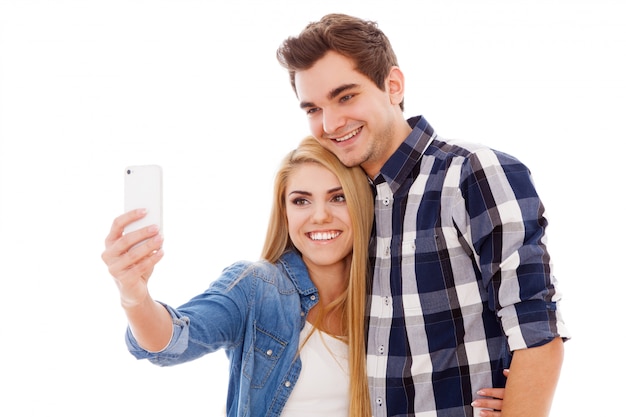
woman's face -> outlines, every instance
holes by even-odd
[[[346,267],[350,264],[353,247],[353,235],[351,222],[345,197],[338,178],[329,170],[316,163],[303,163],[293,170],[288,180],[285,194],[286,210],[290,238],[296,247],[300,251],[305,262],[310,269],[317,267]]]

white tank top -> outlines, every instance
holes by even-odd
[[[280,417],[348,417],[349,395],[348,350],[347,344],[326,333],[316,329],[300,351],[300,357],[302,364],[301,372],[293,390],[286,403]],[[300,343],[301,345],[314,327],[307,321],[300,335]]]

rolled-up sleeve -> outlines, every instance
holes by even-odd
[[[544,207],[535,189],[529,170],[516,159],[505,154],[486,149],[472,155],[466,164],[465,185],[468,214],[470,218],[473,244],[479,261],[483,280],[490,296],[490,307],[494,309],[500,318],[511,351],[543,345],[556,337],[570,338],[562,319],[558,307],[561,297],[552,274],[551,260],[545,244],[547,221],[544,215]]]
[[[151,352],[144,349],[139,345],[129,328],[126,333],[126,342],[130,353],[138,359],[146,359],[157,365],[164,366],[174,365],[190,361],[220,349],[231,349],[243,342],[249,305],[248,301],[255,279],[247,262],[238,262],[222,270],[221,276],[210,284],[207,290],[175,308],[163,303],[172,318],[172,326],[171,339],[165,348],[158,352]]]

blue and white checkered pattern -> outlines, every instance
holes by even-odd
[[[512,350],[543,345],[556,337],[569,337],[556,307],[560,298],[551,271],[550,258],[545,246],[545,229],[547,225],[542,204],[536,192],[528,169],[513,157],[481,146],[440,140],[423,117],[409,119],[413,132],[384,166],[375,181],[376,236],[372,239],[371,255],[374,271],[370,300],[368,347],[368,372],[375,416],[473,416],[471,404],[479,388],[504,386],[503,370],[509,366]]]

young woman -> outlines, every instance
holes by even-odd
[[[368,180],[360,168],[348,168],[310,136],[284,159],[276,176],[273,206],[261,261],[255,262],[242,261],[229,266],[208,289],[177,308],[154,301],[148,292],[148,282],[154,267],[162,258],[162,237],[156,228],[148,227],[123,235],[124,227],[146,215],[140,210],[129,212],[114,220],[102,257],[119,289],[122,304],[129,321],[127,343],[131,354],[160,365],[176,365],[224,348],[231,363],[227,407],[227,416],[293,416],[360,417],[371,416],[365,364],[365,298],[368,258],[368,244],[373,218],[373,200]]]

